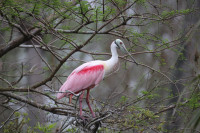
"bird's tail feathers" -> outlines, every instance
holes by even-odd
[[[66,94],[64,93],[58,93],[57,95],[57,99],[61,99],[61,98],[65,97]]]

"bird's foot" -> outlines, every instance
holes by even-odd
[[[79,116],[77,120],[78,120],[78,122],[84,126],[89,122],[89,117],[85,116]]]

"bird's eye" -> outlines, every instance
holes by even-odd
[[[122,45],[122,42],[120,42],[120,45]]]

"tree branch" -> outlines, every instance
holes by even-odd
[[[66,115],[70,114],[71,116],[75,116],[76,113],[73,111],[68,111],[71,109],[63,108],[61,109],[55,106],[51,107],[46,105],[46,104],[44,105],[37,103],[31,100],[29,100],[21,96],[19,96],[13,93],[7,92],[0,92],[0,94],[14,99],[20,101],[24,103],[26,103],[34,107],[39,108],[45,111],[53,113],[53,114]]]
[[[28,36],[22,35],[19,37],[11,41],[6,45],[4,47],[0,48],[0,57],[4,56],[6,53],[13,49],[17,47],[21,44],[24,43],[29,40],[33,38],[32,37],[36,35],[42,31],[43,30],[39,28],[35,28],[31,30],[30,33],[32,35],[26,35]]]

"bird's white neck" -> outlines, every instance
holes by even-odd
[[[118,67],[118,58],[117,47],[115,43],[113,42],[111,45],[111,52],[112,56],[109,60],[105,61],[106,66],[105,73],[107,75],[113,72],[114,70],[115,72]]]
[[[118,61],[118,56],[116,44],[113,42],[111,45],[111,51],[112,57],[110,59],[114,60],[117,59]]]

